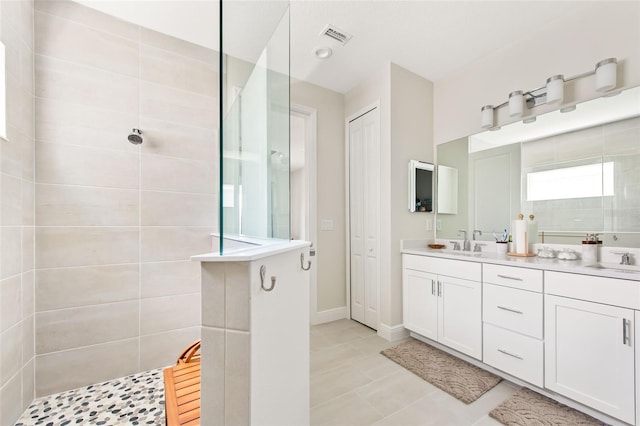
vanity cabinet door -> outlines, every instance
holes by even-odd
[[[477,359],[482,360],[482,284],[478,282],[443,276],[438,276],[440,289],[440,296],[438,300],[438,341],[443,344]]]
[[[567,397],[626,422],[633,424],[635,419],[634,394],[634,310],[562,297],[545,295],[545,387]]]
[[[437,340],[438,305],[437,286],[437,275],[409,269],[403,269],[403,324],[405,328],[433,340]]]

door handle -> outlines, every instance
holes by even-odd
[[[630,320],[624,319],[623,317],[623,344],[625,345],[629,344],[629,347],[631,344],[631,340],[629,334],[630,324]]]
[[[523,280],[522,278],[509,276],[507,275],[497,274],[497,277],[505,279],[520,281],[524,281]]]
[[[433,295],[435,295],[435,281],[433,280],[431,280],[432,294]]]
[[[499,352],[511,357],[521,360],[525,359],[521,356],[502,349],[497,349],[498,351]]]
[[[439,280],[438,282],[438,297],[441,297],[442,289],[442,284]]]
[[[523,312],[518,310],[513,309],[498,305],[497,304],[497,308],[503,310],[514,313],[519,314],[523,314]]]

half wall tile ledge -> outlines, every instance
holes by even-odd
[[[266,239],[257,239],[242,237],[242,241],[235,239],[229,239],[229,241],[235,243],[231,248],[225,249],[224,253],[214,252],[192,256],[191,261],[208,262],[248,262],[275,255],[301,249],[312,245],[309,241],[296,240]],[[245,243],[237,246],[238,242]]]

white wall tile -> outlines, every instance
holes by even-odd
[[[210,163],[176,158],[152,155],[142,155],[141,178],[141,189],[146,190],[171,191],[175,192],[200,193],[213,194],[217,192],[216,177],[216,172]],[[171,173],[166,172],[171,169]]]
[[[2,350],[0,357],[0,376],[2,379],[2,387],[15,375],[19,372],[22,367],[23,332],[22,327],[22,323],[18,323],[2,332],[0,336],[0,343]]]
[[[191,59],[185,56],[144,44],[140,47],[140,76],[143,80],[190,92],[202,94],[213,97],[217,96],[218,90],[217,68],[214,64]]]
[[[36,232],[36,268],[45,268],[131,263],[139,262],[139,251],[138,246],[139,232],[137,227],[37,227]]]
[[[2,197],[2,202],[0,208],[0,221],[3,226],[11,226],[22,225],[22,183],[21,179],[6,175],[2,175],[0,179],[1,187],[0,189]]]
[[[149,82],[141,81],[140,90],[140,112],[143,117],[156,119],[174,123],[179,123],[185,126],[200,127],[211,129],[218,128],[219,118],[216,108],[212,108],[212,104],[216,104],[217,99],[207,96]],[[212,74],[214,79],[217,74]]]
[[[75,22],[84,25],[90,24],[92,28],[122,37],[137,41],[139,36],[139,27],[135,25],[108,15],[93,9],[68,0],[58,0],[54,1],[35,1],[35,11],[43,12]]]
[[[52,143],[40,143],[36,143],[36,178],[38,183],[63,184],[131,189],[138,189],[140,157],[136,154],[109,150],[104,150]]]
[[[209,123],[202,122],[200,126],[194,125],[190,126],[172,121],[153,118],[143,115],[141,119],[141,127],[144,131],[145,141],[141,148],[143,154],[153,154],[209,162],[217,171],[218,145],[218,129],[203,127]]]
[[[148,298],[174,295],[178,294],[199,293],[201,285],[200,278],[200,266],[199,262],[193,262],[189,260],[183,261],[153,262],[141,263],[140,286],[141,287],[140,294],[142,298]]]
[[[205,194],[195,194],[171,192],[151,191],[141,191],[141,222],[142,226],[190,226],[213,227],[217,221],[217,213],[216,196]]]
[[[211,251],[211,236],[212,228],[192,227],[156,227],[146,226],[141,228],[141,262],[167,261],[178,260],[188,260],[192,255],[207,253]]]
[[[130,264],[45,269],[36,270],[36,311],[41,312],[51,310],[94,305],[117,302],[137,300],[139,291],[139,268],[138,263]]]
[[[41,226],[137,226],[139,222],[139,191],[130,189],[120,189],[41,184],[36,184],[36,225]]]
[[[46,55],[135,77],[138,73],[138,45],[135,41],[100,31],[85,24],[80,24],[38,11],[35,11],[35,53]]]
[[[179,295],[146,299],[141,299],[140,326],[140,331],[141,335],[145,335],[196,326],[200,326],[200,293]]]
[[[0,281],[0,331],[4,332],[9,328],[19,323],[22,319],[22,290],[21,275],[15,275],[9,278]]]
[[[137,78],[112,72],[97,68],[42,55],[36,55],[35,62],[35,78],[37,82],[35,96],[42,98],[49,98],[68,103],[90,106],[112,111],[126,110],[139,103],[139,84]]]
[[[52,99],[35,98],[36,124],[35,136],[36,140],[43,142],[78,145],[86,147],[101,148],[136,153],[140,151],[140,147],[133,145],[127,141],[127,136],[138,123],[139,117],[138,105],[130,105],[125,110],[106,112],[101,108],[90,106],[73,104]]]
[[[22,413],[22,378],[21,374],[15,374],[0,391],[0,424],[7,425],[12,425],[19,418]]]
[[[140,357],[141,366],[140,367],[142,371],[173,365],[176,363],[178,355],[191,343],[200,338],[200,326],[192,327],[149,335],[141,336],[140,341],[140,346],[141,350]]]
[[[138,339],[135,338],[86,347],[36,356],[36,396],[42,396],[96,383],[110,379],[125,376],[139,371],[139,362]]]
[[[37,355],[82,347],[135,337],[138,335],[138,327],[139,307],[137,301],[98,305],[42,312],[36,313],[35,323],[36,351]]]

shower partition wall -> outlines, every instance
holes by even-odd
[[[236,237],[289,240],[290,236],[289,177],[289,15],[288,2],[268,2],[269,12],[259,8],[244,9],[238,7],[238,2],[223,1],[221,15],[221,59],[223,66],[221,74],[221,87],[222,105],[230,105],[227,110],[221,107],[220,180],[220,253],[224,253],[224,240]],[[227,52],[225,40],[238,33],[239,28],[266,16],[277,17],[274,28],[255,61],[251,58],[249,63],[254,67],[241,88],[236,84],[242,78],[232,74],[238,69],[227,65],[238,52]],[[270,29],[261,21],[262,34]]]

